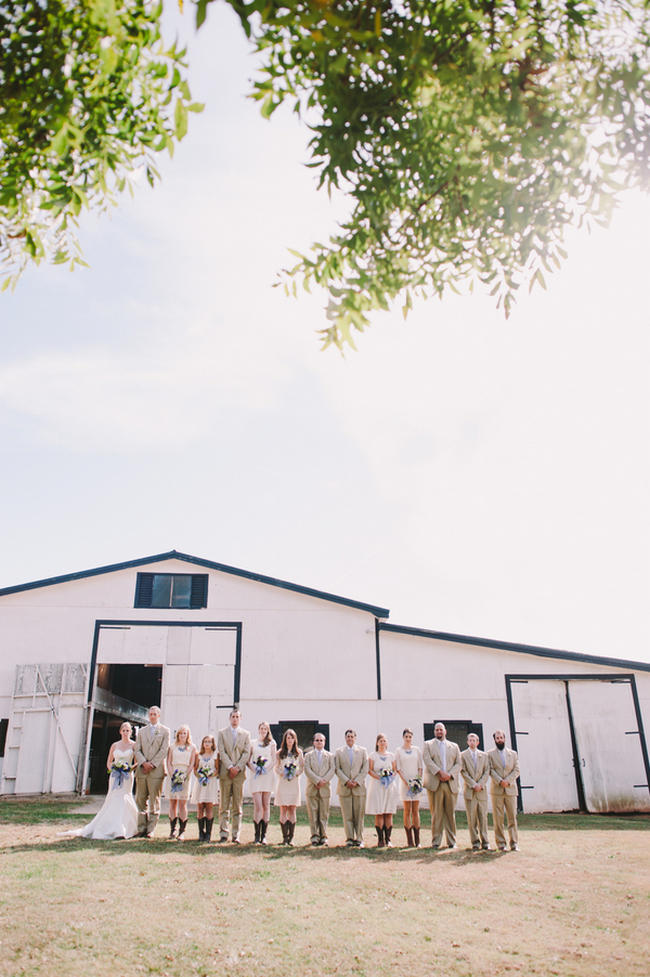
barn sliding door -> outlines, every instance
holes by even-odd
[[[569,681],[569,692],[573,722],[576,736],[579,766],[587,811],[596,813],[632,811],[648,807],[648,792],[644,761],[630,682],[599,682]]]
[[[577,810],[580,806],[575,773],[565,683],[551,680],[513,680],[510,686],[516,722],[516,743],[520,761],[522,802],[525,811],[532,812]]]
[[[635,703],[633,677],[513,675],[505,677],[508,689],[512,739],[519,754],[521,771],[520,784],[522,809],[529,813],[583,809],[592,813],[650,811],[650,803],[644,735],[639,712]]]

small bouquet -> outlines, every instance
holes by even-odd
[[[181,791],[184,785],[186,778],[186,771],[175,769],[172,774],[170,779],[171,781],[171,793],[177,793]]]
[[[113,760],[111,767],[111,775],[117,787],[121,787],[123,781],[130,773],[132,768],[129,762],[125,760]]]
[[[197,776],[199,783],[201,787],[205,787],[208,785],[208,781],[213,772],[211,766],[204,763],[200,763],[197,769]]]
[[[413,798],[418,796],[423,790],[422,779],[418,776],[408,781],[408,796]]]
[[[283,773],[284,779],[289,781],[294,778],[297,770],[297,764],[292,761],[285,761],[283,769]]]
[[[383,787],[388,788],[392,782],[394,777],[394,772],[390,768],[386,768],[381,771],[380,777],[380,781]]]
[[[260,755],[258,755],[254,761],[254,773],[255,777],[264,774],[268,758]]]

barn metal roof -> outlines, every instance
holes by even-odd
[[[122,570],[139,567],[172,559],[234,575],[284,589],[368,612],[378,618],[387,618],[391,612],[387,609],[261,574],[233,567],[177,551],[172,550],[167,552],[137,559],[43,579],[0,589],[0,596],[26,591]]]

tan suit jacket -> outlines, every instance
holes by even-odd
[[[249,732],[238,726],[236,737],[233,744],[232,727],[228,726],[218,731],[218,751],[220,762],[220,778],[228,778],[228,774],[231,767],[236,767],[240,773],[245,772],[248,763],[252,752],[252,745]]]
[[[333,753],[323,749],[320,763],[318,763],[317,751],[314,749],[306,753],[304,757],[304,770],[307,780],[307,791],[316,791],[329,797],[330,793],[330,781],[334,775],[335,771],[335,765]],[[327,781],[326,786],[318,788],[316,785],[322,780]]]
[[[436,773],[443,770],[440,742],[436,739],[424,742],[423,753],[424,770],[423,781],[425,788],[433,792],[437,790],[441,782]],[[457,794],[459,789],[459,774],[461,766],[460,748],[456,744],[446,740],[446,771],[450,776],[449,785],[452,793]]]
[[[353,748],[353,759],[351,764],[347,745],[337,750],[335,754],[335,772],[339,780],[337,791],[339,797],[365,794],[365,783],[368,770],[368,757],[366,749],[355,744]],[[358,787],[350,788],[345,785],[348,780],[357,781]]]
[[[484,789],[482,793],[474,790],[477,785],[485,788],[490,775],[490,765],[488,756],[484,751],[477,750],[476,770],[475,768],[469,748],[461,753],[461,773],[464,783],[464,795],[467,800],[477,794],[487,798],[487,791]]]
[[[496,747],[487,753],[490,766],[490,793],[497,795],[517,795],[517,779],[520,774],[519,762],[517,753],[507,747],[501,752]],[[503,788],[500,784],[501,779],[509,782],[509,787]],[[505,754],[505,771],[504,766],[502,753]]]
[[[139,729],[136,735],[135,750],[136,763],[138,768],[145,762],[150,762],[162,777],[165,773],[165,763],[170,741],[170,729],[157,722],[155,727],[148,725]]]

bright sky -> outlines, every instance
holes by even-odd
[[[648,585],[650,580],[648,329],[649,199],[629,194],[609,229],[572,234],[566,267],[548,280],[548,291],[523,296],[508,323],[484,295],[420,304],[404,324],[400,311],[378,315],[355,353],[320,352],[316,331],[324,325],[321,296],[289,299],[271,285],[278,269],[292,260],[286,251],[327,238],[339,206],[314,189],[314,172],[304,167],[308,134],[288,112],[265,122],[245,95],[255,67],[235,18],[216,3],[191,51],[193,96],[207,102],[154,192],[145,185],[108,218],[85,220],[83,235],[90,270],[33,269],[13,294],[0,297],[5,327],[0,373],[0,424],[4,458],[0,587],[175,549],[391,608],[393,623],[649,661]]]

